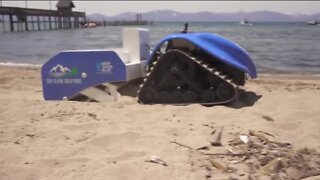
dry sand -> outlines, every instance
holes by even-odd
[[[200,105],[178,106],[150,105],[140,105],[132,97],[123,97],[121,101],[113,103],[57,102],[43,100],[39,68],[6,67],[2,66],[0,70],[0,180],[39,179],[109,179],[113,180],[124,179],[137,180],[148,179],[157,179],[162,180],[169,179],[190,180],[201,179],[230,179],[230,177],[241,179],[269,178],[269,176],[250,175],[249,170],[222,173],[215,168],[207,166],[203,156],[197,152],[171,142],[175,141],[195,149],[206,146],[210,149],[200,151],[209,153],[225,152],[229,141],[238,133],[247,134],[248,130],[262,131],[273,135],[280,142],[291,143],[294,149],[308,148],[320,150],[320,76],[266,75],[262,75],[256,80],[250,80],[245,87],[247,92],[240,97],[240,103],[233,107],[220,106],[206,107]],[[212,147],[210,143],[211,133],[214,128],[224,126],[222,137],[222,147]],[[146,162],[152,155],[156,155],[166,162],[168,166]],[[319,156],[314,156],[314,160],[320,165]]]

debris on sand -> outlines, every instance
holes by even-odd
[[[167,166],[167,163],[158,156],[154,155],[151,155],[149,160],[144,161],[147,162],[154,163],[159,164],[160,164],[164,166]]]
[[[237,135],[226,143],[221,148],[226,148],[228,153],[212,153],[220,147],[208,146],[209,148],[194,149],[187,145],[176,142],[170,142],[195,152],[199,155],[193,156],[193,162],[202,162],[197,166],[201,167],[205,167],[210,175],[205,177],[208,179],[210,178],[215,179],[215,176],[221,178],[221,177],[230,178],[231,174],[233,179],[261,179],[262,176],[266,179],[292,179],[297,180],[320,175],[320,154],[314,150],[306,149],[308,148],[297,150],[289,143],[285,143],[276,141],[274,136],[267,137],[266,134],[258,131],[249,130],[248,134]],[[208,152],[210,147],[210,154]]]
[[[213,146],[219,146],[223,145],[221,143],[221,138],[223,130],[223,127],[221,127],[217,128],[213,133],[212,131],[212,135],[213,135],[211,139],[212,139],[211,144]]]

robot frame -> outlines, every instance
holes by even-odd
[[[151,52],[148,46],[149,38],[149,30],[138,28],[123,28],[123,45],[122,49],[114,50],[77,50],[63,51],[58,54],[43,64],[41,71],[42,77],[43,95],[45,100],[72,100],[106,102],[107,101],[117,101],[121,95],[125,95],[129,91],[133,91],[132,95],[138,98],[139,103],[144,104],[192,104],[194,103],[206,105],[227,104],[237,100],[239,86],[245,86],[246,75],[255,78],[257,77],[256,68],[247,52],[237,44],[219,35],[208,33],[187,33],[186,29],[181,33],[170,34],[162,39]]]

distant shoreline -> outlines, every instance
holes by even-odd
[[[172,10],[153,10],[155,11],[144,12],[142,13],[140,12],[142,20],[158,22],[164,21],[181,22],[186,22],[184,21],[192,22],[196,21],[201,22],[213,22],[218,21],[235,22],[239,22],[244,19],[247,19],[252,22],[306,22],[313,19],[320,19],[319,13],[305,14],[287,14],[280,12],[273,11],[267,10],[263,11],[241,12],[223,12],[225,13],[211,11],[187,12],[180,12]],[[105,20],[110,21],[135,20],[135,16],[138,12],[125,12],[113,16],[109,16],[99,13],[95,13],[87,15],[87,18],[94,21],[103,21]]]

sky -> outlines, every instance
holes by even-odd
[[[297,14],[301,13],[306,14],[314,14],[320,12],[320,1],[150,1],[101,1],[83,0],[81,1],[73,1],[76,7],[73,11],[84,11],[88,14],[98,13],[111,16],[125,12],[146,12],[154,10],[174,10],[180,12],[197,12],[201,11],[220,12],[236,12],[243,11],[247,12],[269,10],[289,14]],[[27,7],[32,8],[49,9],[50,5],[49,0],[45,1],[35,1],[27,0]],[[16,1],[10,0],[0,0],[0,4],[4,6],[26,7],[26,4],[25,0]],[[57,0],[51,0],[51,8],[54,9],[57,2]]]

